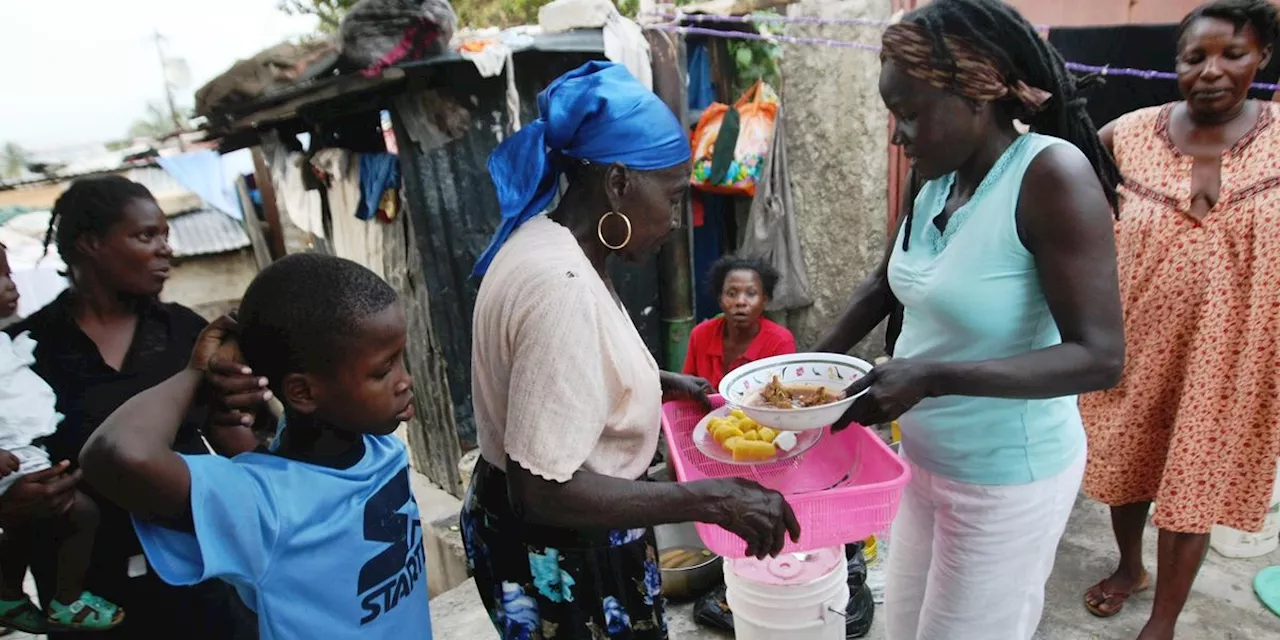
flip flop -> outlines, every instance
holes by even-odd
[[[44,613],[28,599],[18,601],[0,600],[0,625],[11,630],[16,630],[32,634],[46,634],[48,629]]]
[[[1128,592],[1109,592],[1104,589],[1105,578],[1086,591],[1083,601],[1085,608],[1094,616],[1100,618],[1109,618],[1119,613],[1124,607],[1127,601],[1131,596],[1144,592],[1150,588],[1150,575],[1146,574],[1139,585]],[[1097,591],[1102,597],[1101,602],[1095,605],[1090,602],[1089,595]],[[1109,604],[1112,605],[1109,611],[1102,609]]]
[[[1261,602],[1271,611],[1280,617],[1280,564],[1262,569],[1256,576],[1254,580],[1254,590]]]

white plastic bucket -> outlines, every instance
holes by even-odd
[[[850,595],[848,584],[848,571],[843,548],[833,548],[799,554],[787,554],[777,559],[762,561],[750,559],[725,562],[726,599],[734,617],[735,637],[739,640],[845,640],[845,612]]]
[[[1268,513],[1265,518],[1261,531],[1254,533],[1245,532],[1222,526],[1214,526],[1210,534],[1210,546],[1219,554],[1229,558],[1254,558],[1269,554],[1280,547],[1280,465],[1278,465],[1276,479]]]

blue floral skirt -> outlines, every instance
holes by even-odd
[[[583,531],[537,526],[524,523],[511,512],[505,474],[482,459],[476,467],[461,516],[461,530],[468,558],[482,600],[502,640],[593,640],[612,639],[635,640],[663,640],[667,638],[654,534],[651,529]]]

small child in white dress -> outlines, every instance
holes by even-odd
[[[91,555],[99,516],[96,503],[78,490],[68,509],[50,522],[52,532],[58,538],[57,588],[46,615],[40,611],[22,590],[31,550],[23,542],[30,538],[22,531],[25,524],[6,523],[5,540],[0,541],[0,565],[10,570],[0,576],[0,626],[32,633],[45,633],[49,630],[106,630],[118,625],[125,617],[122,609],[84,590],[83,583]],[[0,331],[0,497],[23,477],[50,468],[50,457],[37,441],[54,433],[62,417],[56,410],[56,397],[51,387],[33,370],[35,342],[26,332],[14,338]],[[0,278],[7,282],[9,273],[4,251],[0,245]]]

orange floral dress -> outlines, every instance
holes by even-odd
[[[1115,157],[1125,177],[1116,236],[1127,349],[1124,378],[1118,388],[1080,398],[1089,444],[1085,494],[1110,506],[1155,500],[1155,525],[1176,532],[1207,533],[1215,523],[1247,531],[1259,531],[1269,505],[1280,446],[1280,219],[1280,104],[1263,103],[1257,125],[1222,156],[1220,201],[1200,220],[1190,214],[1192,158],[1178,151],[1167,131],[1173,104],[1137,111],[1118,120],[1114,139]]]

